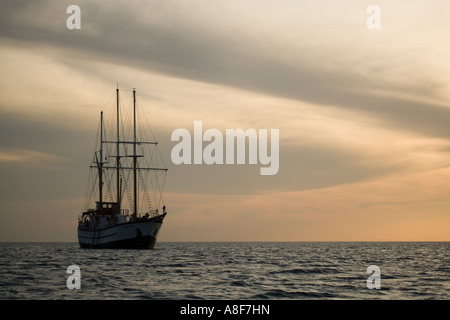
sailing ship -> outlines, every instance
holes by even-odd
[[[158,150],[156,141],[140,140],[148,137],[144,130],[144,124],[138,129],[137,117],[141,115],[137,109],[136,98],[136,90],[133,89],[132,115],[127,117],[122,114],[123,108],[119,99],[119,88],[116,88],[116,111],[108,123],[104,122],[103,110],[100,114],[99,132],[89,174],[89,185],[84,208],[82,214],[78,219],[78,240],[81,248],[142,249],[153,249],[155,245],[165,217],[167,213],[162,196],[167,169]],[[105,128],[114,128],[112,133]]]

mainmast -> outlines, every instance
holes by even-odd
[[[117,195],[117,200],[119,211],[120,212],[121,205],[120,174],[120,132],[119,111],[120,113],[119,106],[119,89],[117,86],[116,91],[117,112],[117,140],[116,153],[117,151],[116,158],[116,171],[117,169],[116,175]]]
[[[136,146],[137,142],[136,129],[136,91],[137,90],[133,89],[133,115],[134,129],[133,150],[133,167],[134,187],[134,215],[136,218],[138,209],[137,206],[137,163]]]
[[[97,157],[97,164],[99,172],[99,200],[100,206],[98,207],[102,208],[102,202],[103,178],[103,172],[102,168],[103,164],[103,111],[101,111],[101,115],[100,132],[100,162]]]

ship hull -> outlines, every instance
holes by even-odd
[[[78,230],[78,237],[80,248],[103,249],[153,249],[156,243],[159,232],[161,228],[164,216],[160,216],[147,220],[118,224],[108,228],[97,230],[87,230],[80,228]]]

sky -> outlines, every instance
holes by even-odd
[[[445,0],[423,1],[345,0],[341,1],[283,0],[48,1],[2,1],[0,9],[0,241],[77,241],[77,218],[81,214],[93,145],[96,136],[100,111],[113,99],[117,83],[126,96],[135,88],[159,144],[162,156],[168,168],[164,197],[168,212],[158,241],[450,241],[450,43],[448,39],[450,2]],[[279,129],[279,171],[273,175],[260,175],[260,164],[174,164],[170,153],[177,143],[170,134],[181,127],[193,133],[195,121],[202,121],[203,130],[214,128],[224,133],[229,129]],[[80,9],[80,29],[69,29],[67,8],[75,3]],[[380,8],[379,29],[370,29],[366,23],[373,15],[366,11],[371,4]]]

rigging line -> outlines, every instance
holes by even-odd
[[[84,199],[85,199],[83,207],[83,213],[85,210],[86,212],[89,207],[92,197],[93,199],[93,194],[95,190],[93,190],[95,186],[96,185],[92,183],[92,181],[94,178],[92,176],[92,170],[89,170],[87,182],[87,186],[86,186]]]
[[[112,188],[113,187],[114,187],[115,176],[115,172],[111,171],[107,173],[109,173],[109,180]],[[114,200],[115,191],[113,192],[111,187],[110,191],[109,196],[111,202],[115,201]]]
[[[91,201],[91,198],[94,191],[95,193],[95,183],[92,188],[89,188],[92,180],[92,172],[93,171],[89,170],[87,179],[87,183],[85,197],[85,201],[84,206],[86,210],[87,210]],[[98,148],[98,141],[101,125],[101,119],[98,123],[96,134],[96,138],[93,144],[93,152],[90,154],[93,154],[93,158],[91,159],[91,163],[93,163],[95,159],[95,154]],[[95,174],[94,176],[96,178],[97,178]],[[91,192],[88,191],[92,189]]]
[[[164,173],[157,174],[155,174],[155,179],[152,181],[155,181],[155,186],[153,189],[153,196],[157,205],[157,207],[159,207],[161,203],[161,198],[162,194],[159,182],[159,176],[162,174],[165,176],[165,171]],[[158,195],[159,193],[159,197],[158,199]]]
[[[98,175],[97,174],[93,174],[94,170],[93,168],[91,171],[90,169],[91,175],[91,190],[89,196],[88,194],[88,199],[86,205],[86,211],[89,207],[89,206],[94,204],[95,200],[94,201],[96,192],[98,187],[97,183],[98,179]]]
[[[91,184],[90,185],[91,176],[90,172],[92,171],[90,169],[88,175],[87,180],[87,184],[85,189],[84,197],[84,201],[83,205],[82,210],[85,211],[90,193],[89,192]]]
[[[107,185],[105,198],[108,198],[109,196],[109,200],[112,202],[113,201],[112,194],[111,183],[112,185],[112,178],[110,173],[109,172],[109,177],[106,178],[107,182],[106,186]]]
[[[103,137],[104,137],[103,141],[107,141],[109,140],[108,133],[110,132],[110,128],[109,123],[107,120],[106,122],[104,121],[103,125],[104,129],[104,132]],[[106,153],[104,153],[105,155],[105,157],[109,157],[111,150],[111,146],[107,145],[109,144],[104,144],[103,148],[105,149]],[[101,160],[104,161],[105,159]]]
[[[124,196],[127,196],[128,201],[129,199],[128,188],[128,184],[130,173],[130,171],[123,171],[122,169],[121,174],[122,184],[121,187],[121,193],[120,195],[121,199],[124,199]]]
[[[124,117],[123,115],[122,117],[123,121],[122,125],[123,133],[123,137],[125,141],[134,141],[133,121],[132,114],[133,113],[127,112]],[[123,148],[125,152],[125,155],[129,155],[128,151],[129,151],[130,146],[134,145],[133,144],[127,145],[128,144],[123,144]],[[131,99],[126,106],[127,110],[130,109],[132,110],[133,106],[133,100]],[[128,163],[132,163],[132,161],[130,162],[130,159],[128,159]]]
[[[149,205],[149,211],[153,210],[156,205],[157,205],[156,199],[153,198],[150,193],[148,189],[146,191],[147,198]],[[149,181],[150,191],[154,189],[153,184],[151,180],[150,172],[146,172],[147,177],[147,181]]]
[[[138,109],[137,107],[139,126],[139,133],[144,139],[144,141],[150,141],[147,132],[144,128],[149,128],[152,135],[154,141],[156,141],[155,137],[148,120],[144,115],[142,106],[139,98],[137,98],[137,103]],[[155,149],[142,147],[142,153],[146,155],[147,163],[149,167],[152,167],[155,159],[154,154],[157,146],[156,144]],[[144,183],[144,178],[141,171],[139,177],[144,185],[143,192],[144,197],[147,201],[149,212],[152,208],[152,202],[147,188]],[[155,187],[153,187],[153,181],[156,179],[148,179],[150,173],[146,172],[147,179],[150,183],[153,191],[153,197],[157,203],[157,199],[156,193],[157,191]],[[145,119],[146,125],[144,122]],[[144,201],[144,199],[141,200]]]
[[[151,126],[150,126],[148,118],[144,115],[142,106],[139,97],[137,97],[138,113],[139,111],[140,131],[142,135],[143,135],[145,139],[144,141],[149,141],[147,133],[143,128],[145,127],[149,128],[153,141],[158,141],[157,140]],[[158,161],[162,161],[163,167],[167,169],[167,167],[165,163],[159,148],[158,145],[154,145],[152,149],[147,149],[148,158],[147,163],[150,163],[149,167],[158,167]],[[144,119],[146,123],[146,127],[143,123]]]
[[[123,91],[128,92],[132,92],[133,90],[132,89],[128,89],[120,88],[121,93]]]
[[[147,192],[144,178],[142,177],[142,173],[139,169],[139,181],[141,184],[143,191],[143,196],[138,198],[141,200],[140,201],[140,208],[145,208],[148,210],[144,210],[140,213],[149,212],[150,212],[149,207],[149,199],[147,199],[148,194]]]
[[[131,171],[128,171],[127,174],[128,175],[124,180],[123,185],[124,183],[124,191],[122,192],[126,193],[127,198],[128,202],[128,207],[133,213],[134,207],[134,206],[130,189],[128,185],[130,179]]]
[[[140,115],[141,127],[144,128],[144,124],[147,129],[148,127],[151,134],[151,138],[155,141],[157,141],[157,140],[148,119],[143,112],[143,109],[139,97],[137,97],[137,105],[139,106],[138,110],[140,113]],[[145,137],[145,141],[150,141],[149,137],[147,136],[147,132],[145,131],[143,131],[143,136]],[[153,150],[157,150],[159,151],[158,145],[155,145],[155,149]],[[161,159],[163,162],[165,169],[166,167],[166,166],[161,156]],[[145,119],[145,125],[143,122]]]
[[[160,203],[164,204],[163,196],[163,192],[162,191],[164,188],[166,180],[166,176],[167,176],[165,172],[164,174],[164,178],[162,188],[160,192],[160,197],[158,205],[159,206],[162,204]]]
[[[140,118],[141,122],[143,122],[145,119],[146,128],[149,128],[149,130],[152,136],[152,138],[156,140],[155,137],[155,136],[147,118],[143,112],[143,108],[139,97],[136,97],[136,100],[138,107],[139,105],[138,112],[140,112]],[[142,123],[142,126],[143,128],[144,124],[144,123]],[[146,136],[145,138],[147,139],[148,137]]]
[[[103,106],[106,106],[111,105],[111,104],[113,100],[116,96],[114,95],[116,94],[115,91],[114,91],[109,98],[106,103],[103,104]]]
[[[145,194],[148,206],[148,211],[150,212],[152,210],[153,206],[152,204],[153,202],[148,191],[148,188],[147,188],[143,191],[145,191]],[[148,177],[149,173],[149,172],[146,172],[146,174]],[[149,181],[149,178],[147,177],[147,181]]]
[[[144,205],[144,201],[147,201],[146,206],[147,204],[147,209],[149,209],[150,211],[151,205],[151,201],[150,197],[148,193],[147,187],[145,181],[149,180],[148,179],[144,179],[144,177],[141,170],[138,170],[139,177],[139,181],[141,189],[143,194],[142,201],[142,206]]]
[[[155,178],[151,180],[152,187],[152,191],[153,199],[155,199],[155,204],[156,208],[155,209],[159,208],[157,193],[158,192],[157,187],[157,178],[158,174],[156,172],[154,176]],[[156,184],[154,183],[156,180]]]
[[[157,141],[152,133],[152,137],[148,137],[148,131],[149,129],[151,133],[152,131],[152,129],[147,118],[148,117],[146,117],[139,99],[138,97],[137,101],[137,105],[139,106],[138,110],[139,114],[140,129],[140,134],[144,137],[144,141],[152,141],[150,140]],[[147,130],[144,130],[144,128],[147,128]],[[145,119],[145,123],[144,121]]]

